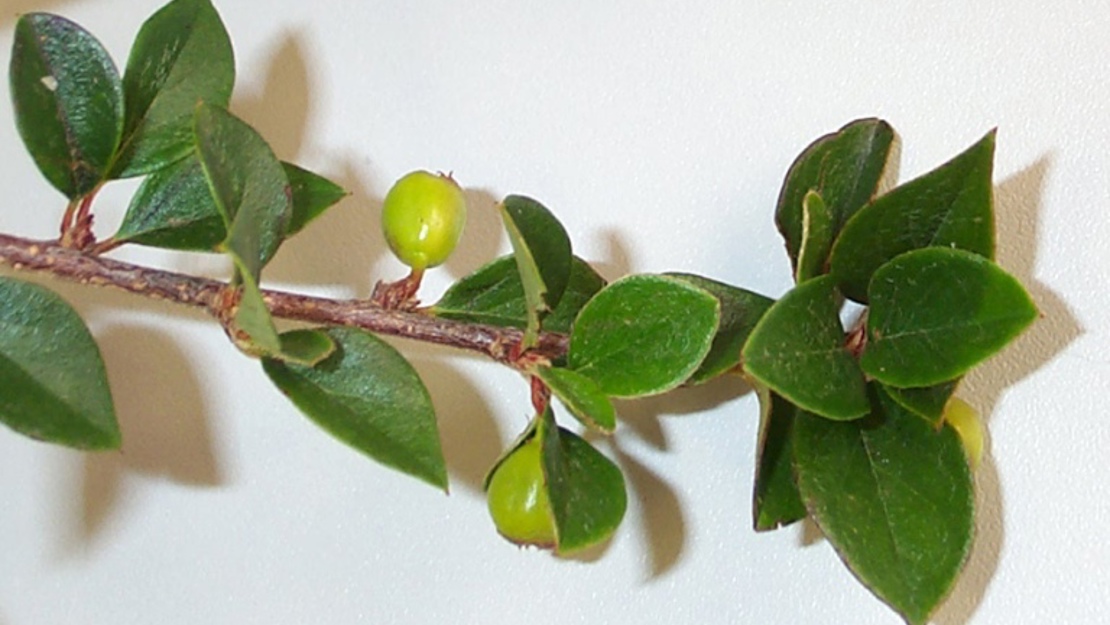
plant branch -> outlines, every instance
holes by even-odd
[[[555,333],[542,333],[538,346],[518,359],[513,357],[513,347],[522,342],[522,330],[442,319],[418,310],[390,310],[363,299],[339,300],[274,290],[263,290],[264,299],[274,317],[317,324],[353,326],[373,332],[482,353],[499,362],[521,369],[540,359],[554,360],[567,352],[567,336]],[[205,309],[218,318],[229,287],[227,283],[105,258],[62,246],[56,241],[32,240],[0,233],[0,262],[16,269],[46,272],[60,278],[86,284],[109,286],[142,296]]]

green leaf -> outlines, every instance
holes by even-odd
[[[718,299],[720,306],[720,322],[709,352],[697,370],[688,380],[689,384],[701,384],[740,366],[742,347],[758,321],[775,301],[753,292],[697,275],[678,273],[668,273],[663,275],[673,277],[706,291]]]
[[[834,244],[830,262],[832,274],[837,276],[843,293],[855,301],[866,302],[868,285],[874,272],[882,265],[902,253],[929,246],[954,247],[992,258],[994,248],[994,228],[991,180],[996,132],[991,131],[978,142],[956,157],[932,171],[881,196],[860,211],[847,223]]]
[[[32,438],[84,449],[111,449],[119,447],[121,438],[103,362],[97,345],[77,313],[56,294],[40,286],[0,276],[0,389],[0,420],[11,428]]]
[[[804,238],[804,218],[803,199],[811,189],[820,194],[829,208],[833,237],[850,217],[875,195],[894,140],[894,131],[886,122],[875,119],[861,119],[848,124],[836,132],[820,138],[805,149],[790,167],[778,200],[776,215],[776,223],[785,240],[792,265],[796,269]]]
[[[39,169],[52,185],[72,200],[88,194],[106,178],[107,170],[119,143],[123,124],[123,93],[117,69],[103,46],[89,33],[73,22],[52,14],[31,13],[22,16],[16,25],[9,76],[14,110],[19,133]]]
[[[534,372],[562,402],[576,419],[588,427],[606,433],[610,433],[616,428],[616,412],[610,400],[593,380],[577,372],[565,368],[549,367],[539,367]]]
[[[1028,294],[1018,281],[984,257],[957,249],[929,248],[903,254],[876,271],[870,292],[871,306],[868,321],[868,342],[859,363],[867,374],[888,385],[898,387],[930,386],[954,379],[1000,350],[1037,318],[1038,313]]]
[[[114,236],[116,240],[163,248],[194,251],[214,251],[226,237],[226,226],[212,196],[204,170],[198,157],[194,154],[146,177],[133,197],[119,229]]]
[[[760,400],[761,414],[757,461],[753,499],[753,523],[756,531],[774,530],[805,518],[807,512],[793,475],[793,426],[798,408],[767,388],[757,384],[756,389]]]
[[[298,233],[313,220],[320,216],[324,211],[345,197],[348,193],[343,188],[320,175],[290,163],[281,162],[291,189],[292,199],[292,211],[291,218],[287,227],[286,238]]]
[[[943,421],[945,407],[955,391],[960,379],[956,379],[933,386],[913,388],[898,388],[882,385],[883,390],[895,401],[904,408],[927,420],[932,425],[939,428]]]
[[[522,347],[526,348],[534,345],[544,314],[552,310],[558,305],[570,278],[572,259],[571,243],[563,226],[548,209],[533,199],[515,195],[507,196],[500,206],[501,215],[512,246],[524,289],[528,321]]]
[[[951,428],[934,429],[924,420],[905,410],[884,394],[872,388],[873,411],[869,417],[851,422],[834,422],[800,412],[795,421],[794,456],[799,488],[809,511],[852,572],[879,597],[911,623],[922,624],[950,590],[968,555],[973,534],[973,493],[970,473],[959,438]]]
[[[801,283],[826,273],[826,264],[832,244],[834,233],[833,213],[817,191],[811,190],[803,198],[803,216],[802,243],[798,254],[795,281]]]
[[[244,352],[254,356],[263,356],[282,357],[282,342],[255,277],[236,255],[231,254],[236,269],[235,280],[240,286],[240,299],[234,314],[233,340]],[[240,332],[246,335],[241,337]]]
[[[195,130],[198,154],[218,209],[225,222],[229,234],[223,244],[228,251],[238,256],[251,274],[257,279],[261,267],[273,256],[285,235],[292,210],[289,185],[282,166],[264,140],[251,127],[221,107],[204,103],[196,109]]]
[[[562,555],[570,554],[608,539],[619,525],[627,508],[627,497],[623,476],[618,467],[583,439],[568,430],[556,426],[550,407],[545,411],[539,430],[543,447],[542,454],[544,474],[558,539],[557,552]]]
[[[280,337],[281,353],[275,357],[286,362],[290,362],[310,367],[318,364],[336,351],[336,343],[328,334],[320,330],[299,330],[283,333]]]
[[[214,199],[227,230],[227,236],[219,247],[231,256],[237,269],[236,281],[242,285],[242,296],[234,320],[239,329],[249,336],[248,341],[236,336],[236,341],[247,353],[276,355],[281,353],[280,341],[262,297],[258,284],[262,267],[273,255],[283,239],[291,211],[290,191],[283,168],[263,139],[246,124],[218,106],[202,104],[196,110],[197,153]]]
[[[452,285],[443,296],[431,309],[432,314],[446,318],[505,327],[525,328],[527,324],[527,309],[521,277],[514,257],[510,255],[498,258]],[[568,333],[578,313],[588,300],[605,286],[604,280],[586,261],[573,257],[570,278],[559,304],[543,321],[543,327],[550,332]]]
[[[195,153],[147,176],[133,197],[119,230],[114,236],[116,240],[163,248],[193,251],[213,251],[228,237],[224,221],[214,201],[200,160]],[[292,216],[285,238],[292,236],[346,194],[344,190],[322,177],[291,164],[282,163],[292,190]]]
[[[427,391],[414,369],[393,347],[361,329],[334,327],[324,331],[338,345],[334,353],[314,367],[268,359],[263,359],[263,368],[272,381],[286,394],[303,413],[332,435],[382,464],[416,477],[441,489],[447,490],[447,474],[440,443],[434,409]],[[284,342],[299,340],[289,335],[305,331],[297,330],[283,335]]]
[[[614,397],[634,397],[661,393],[679,386],[696,371],[708,353],[717,330],[720,314],[720,304],[710,293],[675,278],[652,275],[634,275],[623,278],[599,292],[580,312],[571,334],[568,352],[568,367],[594,380],[605,394]]]
[[[156,171],[182,158],[192,150],[194,144],[193,129],[194,112],[199,101],[223,107],[229,102],[235,77],[235,70],[232,46],[221,19],[208,0],[174,0],[160,9],[143,24],[132,47],[123,79],[126,116],[120,154],[113,168],[113,177],[122,178]]]
[[[823,276],[798,285],[779,300],[765,313],[751,333],[742,351],[744,372],[801,408],[834,420],[848,420],[863,416],[868,410],[864,377],[855,359],[845,346],[844,331],[838,316],[839,299],[832,276]]]

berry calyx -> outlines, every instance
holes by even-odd
[[[953,396],[947,403],[943,415],[944,422],[955,430],[960,438],[972,469],[976,469],[981,461],[984,447],[985,432],[977,411],[963,400]]]
[[[458,184],[449,175],[435,174],[425,171],[414,171],[400,178],[387,193],[382,210],[382,229],[389,246],[397,258],[417,272],[439,265],[446,261],[459,242],[466,220],[467,209],[465,196]]]
[[[499,533],[510,541],[522,546],[528,545],[544,548],[555,548],[557,540],[552,511],[546,488],[542,465],[540,436],[535,435],[518,447],[496,467],[487,487],[488,508]]]

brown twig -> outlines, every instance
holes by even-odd
[[[339,325],[359,327],[372,332],[482,353],[499,362],[521,369],[537,359],[556,360],[567,352],[567,336],[555,333],[541,333],[539,344],[518,360],[514,358],[514,347],[523,339],[523,331],[516,329],[456,321],[436,317],[419,310],[389,310],[362,299],[339,300],[274,290],[263,290],[264,299],[274,317],[329,326]],[[142,296],[205,309],[215,316],[225,309],[227,283],[119,261],[61,246],[57,241],[37,241],[0,233],[0,262],[16,269],[47,272],[57,277],[86,284],[109,286]]]

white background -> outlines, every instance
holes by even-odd
[[[1110,172],[1110,14],[1104,1],[856,1],[487,2],[222,0],[218,5],[236,46],[239,81],[231,108],[265,134],[279,155],[338,179],[353,195],[285,247],[263,278],[272,286],[342,296],[366,295],[373,278],[401,276],[377,232],[376,212],[391,181],[413,168],[451,170],[470,193],[471,217],[465,241],[445,268],[431,273],[424,299],[508,248],[493,206],[506,193],[538,197],[562,218],[580,253],[611,279],[631,271],[695,271],[777,297],[789,286],[788,265],[771,219],[779,184],[791,160],[808,142],[858,117],[882,116],[900,132],[902,180],[934,168],[997,126],[996,195],[1000,263],[1028,286],[1044,316],[1025,336],[969,378],[960,393],[985,412],[991,435],[988,457],[978,474],[978,540],[967,570],[935,623],[1091,623],[1110,612],[1110,461],[1110,339],[1108,176]],[[85,318],[102,346],[125,440],[122,452],[82,456],[0,430],[0,623],[897,623],[898,618],[857,583],[816,531],[799,526],[760,536],[750,529],[750,491],[757,412],[753,397],[727,382],[619,407],[624,419],[612,445],[602,447],[628,475],[631,508],[610,545],[573,561],[516,549],[495,535],[480,492],[481,475],[528,419],[527,388],[514,374],[468,356],[404,342],[436,401],[452,483],[451,496],[379,467],[318,430],[271,387],[256,363],[238,355],[203,313],[34,276],[54,286]],[[40,238],[54,236],[64,202],[39,176],[15,132],[6,79],[0,94],[0,230]],[[122,66],[137,27],[160,3],[152,0],[1,0],[0,45],[6,62],[16,13],[41,10],[63,13],[95,32]],[[207,275],[226,276],[223,259],[126,248],[114,256]],[[111,186],[96,205],[101,237],[119,224],[132,184]]]

